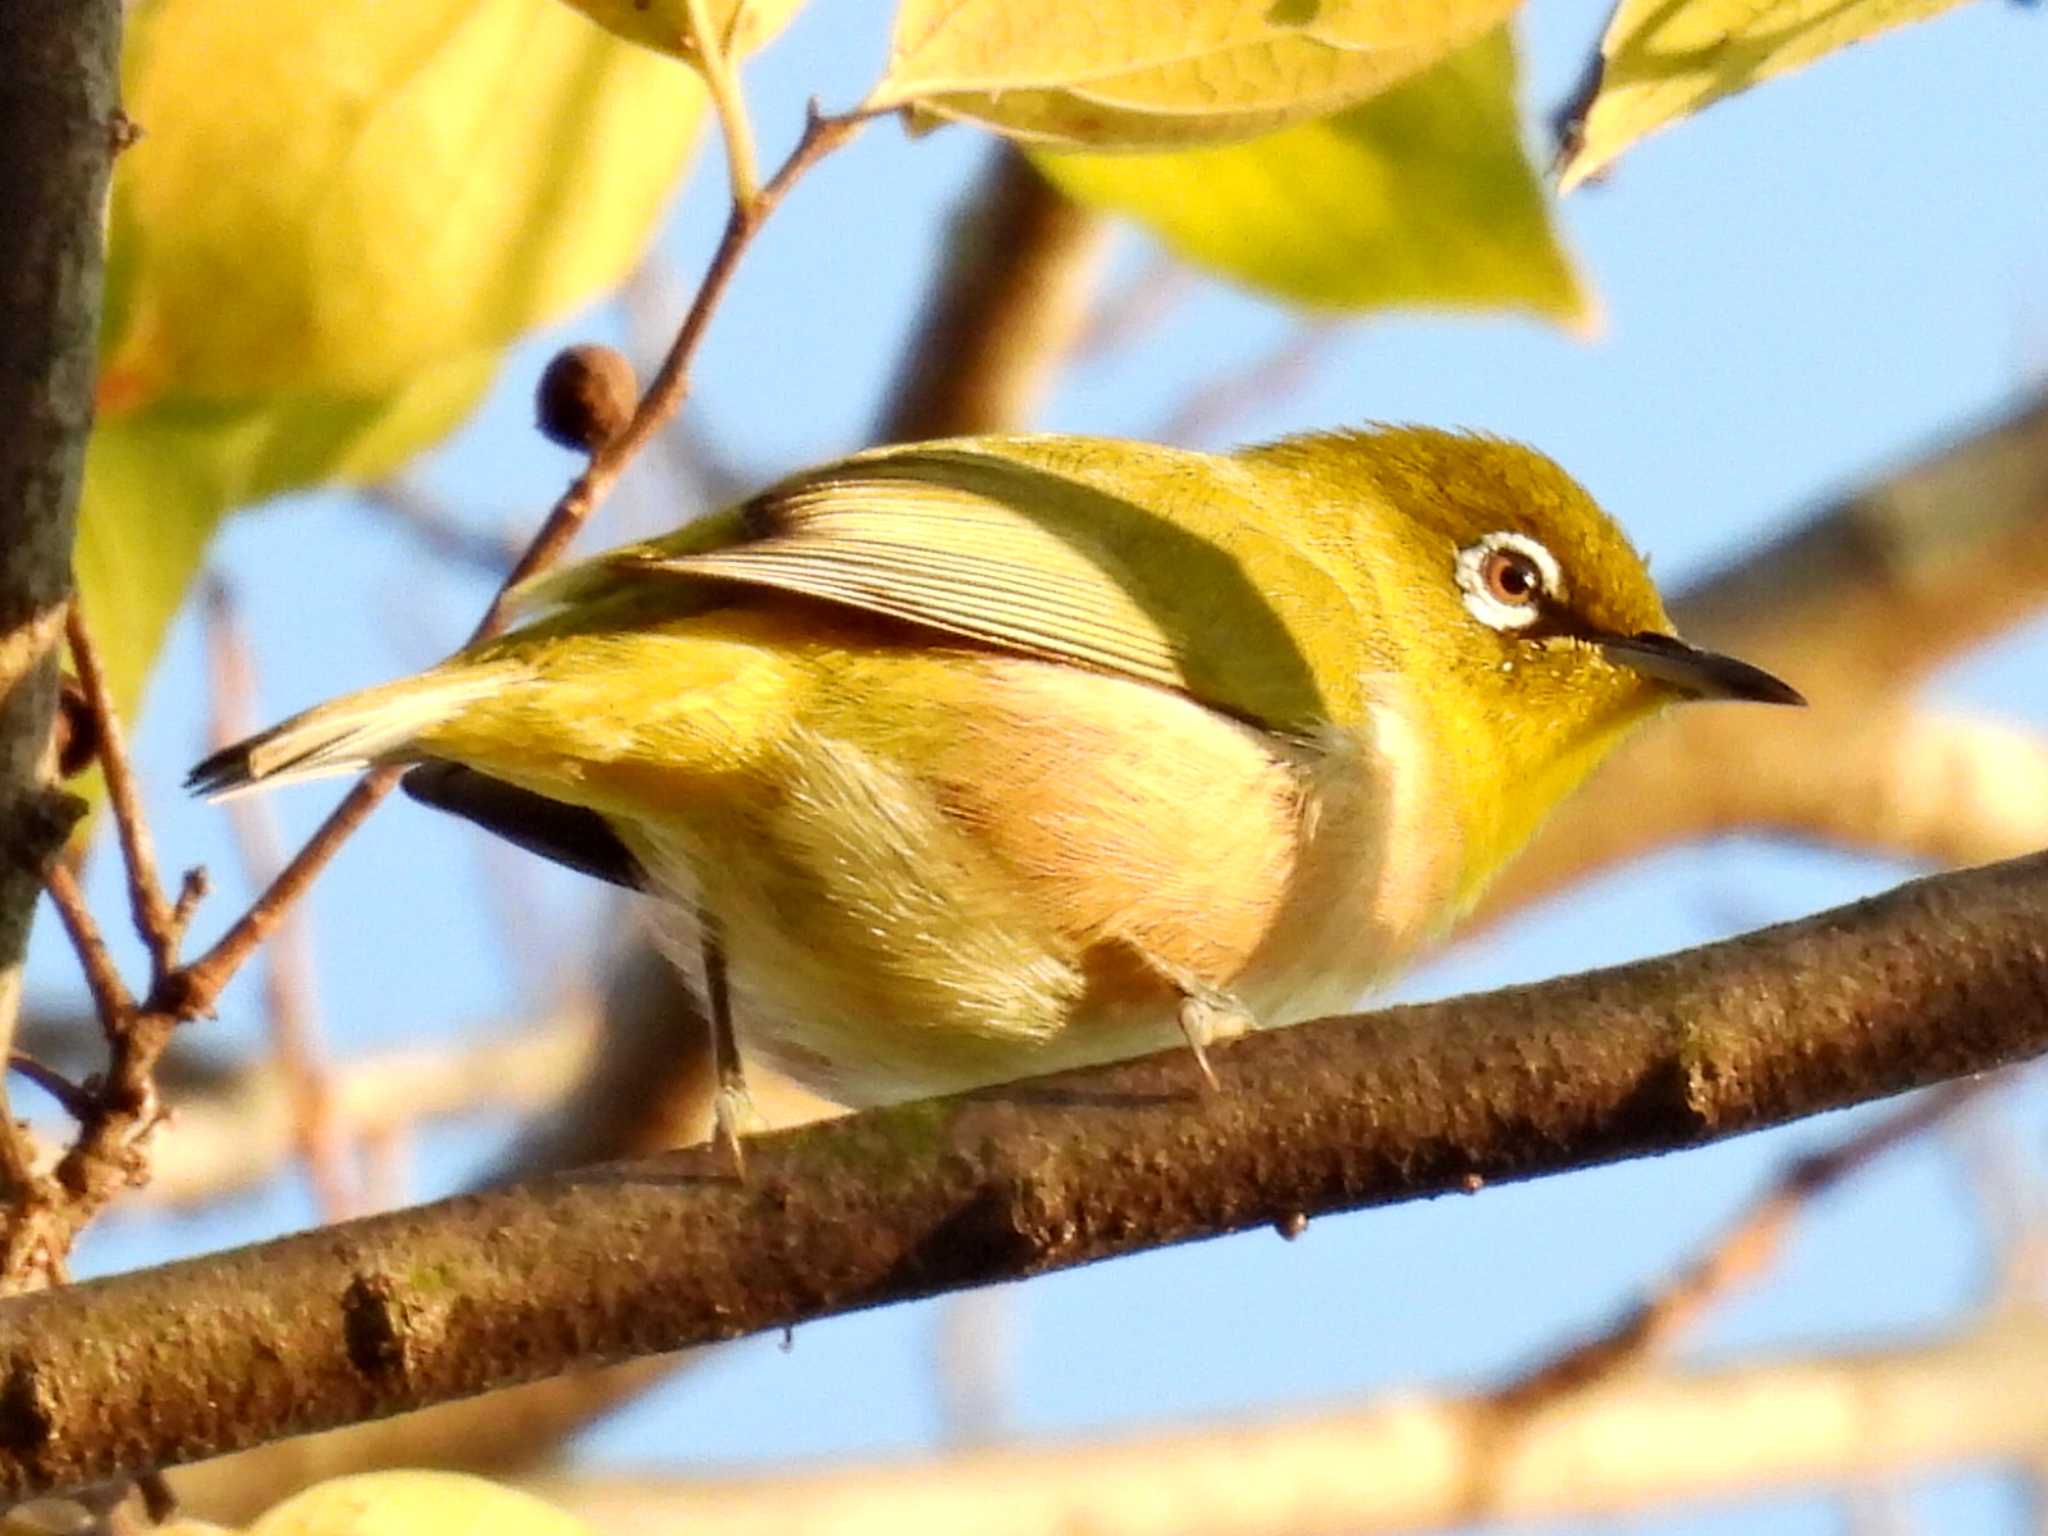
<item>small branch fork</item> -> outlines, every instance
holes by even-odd
[[[58,1275],[76,1235],[122,1190],[147,1178],[147,1138],[161,1118],[154,1082],[155,1065],[180,1023],[209,1013],[225,987],[353,832],[396,785],[399,769],[379,769],[363,777],[253,903],[208,950],[185,964],[178,959],[183,933],[206,886],[202,872],[190,871],[175,899],[162,886],[123,737],[85,617],[73,602],[67,624],[71,653],[98,735],[99,753],[127,877],[133,921],[150,955],[150,985],[138,1000],[125,985],[69,867],[59,862],[49,873],[46,886],[77,952],[109,1043],[108,1070],[65,1100],[79,1115],[79,1134],[49,1174],[31,1181],[12,1227],[0,1235],[0,1295],[30,1288]],[[559,558],[638,453],[676,413],[687,393],[689,368],[745,250],[796,182],[822,158],[848,141],[872,114],[825,115],[812,105],[798,144],[775,174],[755,191],[736,175],[734,200],[723,234],[672,345],[626,427],[599,448],[552,508],[470,636],[473,644],[501,632],[510,616],[512,590]],[[737,171],[747,156],[730,150]],[[731,140],[733,117],[722,112]]]

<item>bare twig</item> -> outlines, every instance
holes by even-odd
[[[265,1007],[273,1055],[288,1087],[297,1141],[322,1214],[333,1221],[362,1210],[359,1182],[352,1171],[347,1126],[339,1116],[334,1085],[325,1058],[318,1015],[316,970],[307,913],[300,907],[290,912],[265,950]],[[202,586],[205,635],[214,704],[210,733],[211,745],[220,749],[254,730],[254,659],[235,619],[230,592],[220,580],[209,577]],[[230,805],[230,819],[250,883],[261,888],[283,864],[283,842],[271,802],[262,796],[242,796]]]
[[[1978,1111],[1944,1126],[1945,1140],[1957,1163],[1983,1235],[1991,1278],[1990,1306],[2042,1306],[2048,1297],[2048,1192],[2032,1158],[2031,1125],[2023,1131],[2011,1112],[2015,1095],[2007,1094],[1988,1099]]]
[[[46,873],[46,888],[78,956],[104,1034],[110,1040],[116,1037],[135,1005],[77,882],[76,875],[67,864],[58,861]]]
[[[732,280],[742,254],[797,180],[816,162],[851,138],[866,119],[856,116],[826,116],[812,108],[804,133],[781,168],[749,204],[734,204],[724,232],[674,342],[627,426],[595,452],[586,468],[557,501],[470,636],[471,645],[499,633],[510,616],[512,591],[558,558],[642,448],[675,413],[687,393],[688,373],[709,321]],[[400,768],[375,769],[356,785],[245,914],[208,951],[185,967],[168,1002],[177,1013],[188,1015],[206,1008],[249,955],[275,930],[285,910],[300,897],[338,849],[398,783]]]
[[[382,767],[363,776],[246,911],[213,946],[175,973],[160,1001],[167,1011],[179,1017],[195,1017],[205,1012],[239,968],[283,921],[286,913],[348,839],[396,785],[402,770]]]
[[[666,531],[679,521],[684,509],[726,506],[762,482],[763,476],[729,456],[728,445],[716,442],[685,412],[649,446],[660,467],[655,506],[636,503],[631,510],[637,525],[633,535]],[[628,355],[637,370],[656,367],[672,338],[673,316],[681,307],[681,278],[658,252],[653,252],[635,268],[616,295],[625,324]]]
[[[176,966],[179,935],[175,926],[175,910],[162,885],[154,850],[126,746],[125,733],[113,703],[97,650],[79,600],[74,596],[66,617],[66,637],[73,664],[96,730],[97,753],[123,857],[133,921],[150,954],[153,984],[158,984]]]
[[[1175,306],[1185,300],[1199,284],[1195,270],[1159,251],[1125,282],[1101,298],[1087,318],[1071,349],[1070,358],[1077,362],[1091,362],[1131,347],[1159,328]]]
[[[94,1100],[86,1090],[49,1066],[17,1050],[11,1056],[8,1067],[40,1088],[76,1119],[82,1119],[91,1111]]]
[[[17,1200],[18,1210],[36,1217],[17,1221],[7,1237],[5,1278],[18,1281],[37,1252],[58,1264],[78,1232],[118,1191],[146,1176],[148,1138],[160,1118],[153,1071],[180,1023],[207,1011],[234,973],[282,923],[291,906],[348,837],[397,783],[399,769],[383,767],[358,783],[248,909],[209,950],[188,964],[177,966],[174,919],[188,911],[199,886],[190,879],[176,906],[165,902],[132,792],[126,793],[123,842],[139,928],[152,947],[152,987],[139,1004],[127,996],[66,869],[55,875],[49,886],[78,945],[110,1039],[110,1060],[92,1112],[39,1195]],[[638,452],[678,407],[686,391],[689,368],[709,320],[752,238],[801,174],[859,129],[862,117],[827,117],[812,108],[802,138],[774,179],[749,201],[735,203],[722,239],[662,367],[624,430],[606,441],[554,506],[474,630],[472,644],[499,632],[509,616],[511,589],[557,558]],[[111,786],[125,769],[111,712],[102,710],[108,730],[102,750]],[[73,634],[83,682],[94,662],[89,637],[78,622]]]

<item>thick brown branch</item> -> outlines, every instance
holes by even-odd
[[[0,186],[6,189],[7,216],[0,218],[0,742],[0,1058],[9,1050],[20,994],[20,969],[46,862],[62,844],[74,815],[52,787],[51,733],[58,694],[57,644],[70,585],[70,562],[92,400],[102,272],[102,218],[114,143],[121,8],[118,0],[8,0],[0,21]],[[0,1135],[13,1136],[4,1089],[0,1086]]]
[[[0,1498],[75,1485],[599,1363],[1244,1228],[1687,1146],[2012,1062],[2048,1048],[2048,947],[2038,917],[2048,897],[2048,855],[1903,886],[1885,896],[1700,950],[1484,996],[1324,1021],[1249,1037],[1218,1054],[1227,1092],[1206,1095],[1187,1052],[828,1122],[752,1142],[746,1183],[726,1179],[702,1150],[583,1170],[228,1253],[12,1300],[0,1309]]]

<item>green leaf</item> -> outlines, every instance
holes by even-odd
[[[1035,161],[1056,184],[1080,202],[1135,217],[1189,263],[1289,301],[1323,309],[1356,310],[1400,305],[1517,308],[1581,329],[1594,324],[1596,310],[1552,222],[1550,205],[1522,146],[1516,99],[1516,60],[1507,28],[1501,28],[1404,84],[1348,111],[1237,145],[1146,155],[1033,152]]]
[[[98,425],[89,447],[77,570],[121,707],[133,711],[160,638],[227,511],[297,487],[383,476],[457,426],[486,387],[504,346],[612,288],[641,256],[691,149],[703,114],[704,89],[685,66],[608,36],[554,0],[337,0],[271,5],[235,0],[143,0],[131,10],[123,63],[124,102],[146,133],[119,161],[112,202]]]
[[[419,369],[510,340],[615,284],[637,259],[674,187],[702,115],[702,86],[681,64],[610,38],[552,0],[323,0],[318,4],[249,5],[245,0],[150,0],[133,15],[124,66],[124,100],[146,135],[118,164],[112,212],[117,291],[104,352],[102,402],[124,409],[169,395],[229,400],[300,391],[372,396],[403,388]]]
[[[104,421],[89,440],[74,565],[81,596],[103,658],[116,708],[132,718],[165,631],[200,567],[215,527],[229,510],[299,486],[376,479],[446,434],[468,414],[496,371],[495,352],[455,359],[420,375],[410,387],[384,399],[300,396],[249,404],[167,401]]]
[[[1603,169],[1634,142],[1722,98],[1808,64],[1830,51],[1952,8],[1963,0],[1621,0],[1602,39],[1597,89],[1565,129],[1559,188],[1565,192]]]
[[[1078,148],[1154,148],[1214,143],[1264,132],[1354,104],[1414,74],[1509,17],[1516,0],[1197,0],[1099,0],[1083,7],[1066,0],[902,0],[888,70],[866,105],[876,109],[910,106],[921,116],[970,120],[1025,141]]]

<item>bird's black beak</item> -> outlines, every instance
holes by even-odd
[[[1807,702],[1797,690],[1762,669],[1728,656],[1696,648],[1673,636],[1647,631],[1631,636],[1605,636],[1596,641],[1605,655],[1615,663],[1670,684],[1692,698],[1702,700],[1733,700],[1799,706]]]

